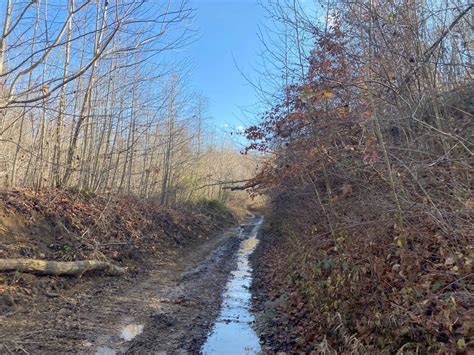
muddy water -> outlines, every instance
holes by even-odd
[[[259,339],[251,325],[255,320],[249,309],[251,298],[251,294],[249,289],[251,284],[251,274],[252,270],[249,264],[249,257],[256,247],[258,243],[257,234],[263,220],[260,216],[259,218],[254,218],[255,224],[251,231],[242,242],[238,254],[238,261],[236,270],[232,272],[231,277],[226,286],[221,311],[202,349],[203,354],[256,354],[260,352]]]
[[[131,323],[122,328],[120,335],[120,338],[126,342],[130,341],[143,332],[144,326],[143,324],[139,324]],[[105,346],[101,346],[96,349],[95,355],[116,355],[117,351],[109,347]]]
[[[144,325],[140,324],[129,324],[122,329],[121,334],[121,338],[125,340],[125,341],[129,341],[136,337],[138,335],[142,333],[144,328]]]

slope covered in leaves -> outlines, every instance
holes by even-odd
[[[40,192],[28,190],[14,190],[0,194],[1,258],[23,257],[55,260],[110,259],[120,262],[143,260],[150,256],[159,257],[169,249],[183,246],[205,237],[214,230],[234,222],[232,215],[216,204],[204,202],[197,205],[184,205],[173,208],[161,207],[156,201],[139,199],[134,197],[100,196],[91,196],[59,190],[47,190]]]
[[[436,225],[420,216],[411,218],[406,229],[407,244],[402,247],[397,244],[399,234],[389,219],[381,217],[375,209],[370,210],[373,215],[369,215],[367,206],[357,206],[365,211],[364,216],[353,227],[339,229],[333,238],[324,224],[324,216],[312,209],[311,217],[299,218],[293,213],[272,215],[255,260],[256,276],[254,288],[259,296],[254,307],[260,315],[259,328],[266,344],[272,351],[358,351],[362,352],[386,350],[392,352],[400,350],[429,352],[444,351],[464,351],[472,340],[473,275],[472,270],[473,252],[471,231],[467,229],[457,234],[453,243],[453,236],[444,234]],[[345,197],[335,206],[339,211],[356,218],[353,208],[357,204]]]

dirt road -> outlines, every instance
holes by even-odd
[[[150,263],[148,273],[120,281],[115,278],[85,278],[67,281],[60,292],[49,293],[50,302],[38,302],[33,309],[18,308],[17,313],[1,317],[0,353],[43,353],[52,354],[61,353],[114,354],[118,353],[137,354],[162,352],[171,353],[198,353],[218,313],[222,298],[222,292],[231,271],[236,265],[236,253],[241,240],[251,231],[256,219],[252,217],[242,228],[236,227],[169,255],[166,263]]]

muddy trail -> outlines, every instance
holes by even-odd
[[[114,278],[85,278],[76,280],[74,286],[59,293],[49,293],[50,302],[34,304],[34,309],[20,309],[1,317],[0,348],[2,353],[58,354],[63,353],[104,354],[191,353],[222,353],[222,343],[225,339],[225,324],[236,325],[239,330],[234,336],[242,335],[241,343],[252,342],[257,344],[248,348],[258,350],[258,340],[248,324],[254,321],[248,313],[250,274],[247,257],[253,249],[262,218],[252,215],[241,227],[232,227],[208,239],[179,250],[165,262],[150,263],[148,272],[126,281],[117,282]],[[214,343],[204,345],[207,338]],[[16,317],[16,311],[26,316]],[[235,305],[229,308],[229,302]]]

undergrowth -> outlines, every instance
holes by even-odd
[[[265,291],[258,304],[263,326],[270,335],[266,343],[275,351],[370,352],[415,352],[422,353],[445,352],[465,352],[472,344],[472,332],[473,276],[472,271],[473,249],[468,233],[456,235],[456,244],[433,223],[424,218],[413,218],[408,229],[406,246],[397,243],[398,233],[392,223],[394,219],[340,230],[332,237],[324,223],[308,223],[300,219],[273,215],[265,228],[260,259],[256,260],[257,272],[256,289]]]

